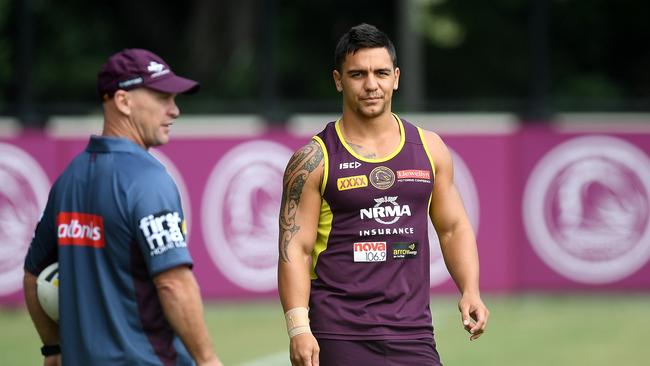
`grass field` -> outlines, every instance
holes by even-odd
[[[488,332],[478,341],[470,342],[460,324],[455,299],[450,297],[432,298],[432,309],[439,351],[446,366],[462,365],[501,366],[517,365],[526,366],[548,365],[633,366],[650,365],[650,347],[647,341],[647,335],[650,328],[650,295],[555,295],[527,295],[523,296],[487,296],[485,299],[492,312]],[[216,303],[207,305],[206,317],[218,351],[225,365],[254,366],[288,365],[287,340],[280,303],[268,301],[249,303]],[[0,314],[0,366],[30,366],[42,364],[39,352],[40,343],[25,310],[3,309]]]

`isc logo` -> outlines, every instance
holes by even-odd
[[[85,246],[97,248],[105,248],[103,216],[74,212],[60,212],[57,216],[56,222],[57,224],[57,230],[58,244],[62,246],[69,245]]]
[[[361,166],[361,165],[362,164],[357,161],[353,161],[355,162],[344,162],[339,164],[339,168],[340,170],[347,169],[355,169]]]

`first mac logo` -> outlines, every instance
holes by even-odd
[[[159,255],[164,253],[168,250],[176,248],[183,248],[187,247],[184,235],[184,224],[183,220],[178,212],[167,211],[163,211],[158,213],[145,216],[139,220],[139,227],[150,249],[151,256]]]

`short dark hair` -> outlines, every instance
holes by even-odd
[[[373,25],[363,23],[353,27],[340,38],[335,50],[335,69],[341,71],[343,62],[348,54],[353,54],[360,49],[367,48],[386,48],[391,58],[394,67],[397,67],[396,51],[394,46],[388,36]]]

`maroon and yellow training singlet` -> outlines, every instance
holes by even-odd
[[[380,159],[367,159],[354,152],[347,144],[341,134],[338,121],[329,123],[324,130],[313,138],[324,151],[324,176],[321,188],[322,200],[317,239],[313,254],[310,305],[311,328],[316,337],[331,339],[368,339],[433,338],[433,330],[429,305],[429,251],[428,234],[429,208],[435,173],[432,161],[424,145],[422,131],[413,125],[394,116],[400,128],[400,145],[391,155]]]

